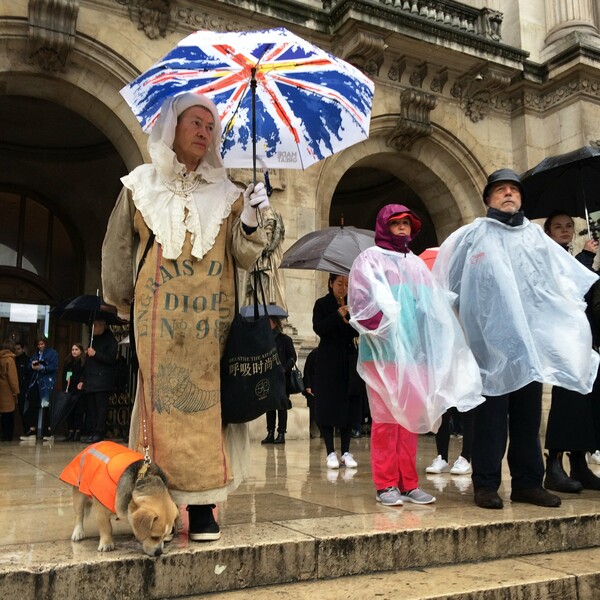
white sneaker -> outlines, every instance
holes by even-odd
[[[431,465],[426,468],[426,473],[434,474],[438,474],[450,471],[450,467],[447,461],[445,461],[439,454],[433,461]]]
[[[337,455],[334,451],[327,456],[326,465],[328,469],[339,469],[340,465]]]
[[[600,465],[600,450],[597,450],[593,453],[588,453],[586,454],[587,462],[591,464],[593,464]]]
[[[342,456],[340,460],[340,464],[346,467],[351,469],[359,467],[358,466],[358,464],[351,453],[347,452],[345,452]]]
[[[450,468],[450,473],[454,475],[467,475],[472,473],[472,468],[470,462],[463,457],[464,456],[459,456],[457,460],[454,463],[451,469]]]

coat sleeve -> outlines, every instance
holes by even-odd
[[[292,339],[288,336],[282,333],[282,337],[284,342],[284,346],[285,362],[283,366],[285,372],[291,372],[292,368],[296,362],[297,356]]]
[[[243,204],[242,196],[234,203],[232,210],[233,223],[232,230],[232,253],[236,262],[236,266],[247,271],[252,267],[259,257],[267,244],[267,238],[261,226],[247,234],[242,225],[240,217]]]
[[[7,381],[13,395],[18,395],[20,390],[19,387],[18,374],[16,364],[13,359],[11,359],[6,361],[7,371]]]
[[[103,298],[109,304],[116,306],[119,314],[128,314],[134,291],[134,285],[133,268],[137,234],[134,227],[135,206],[128,190],[124,187],[121,192],[110,216],[102,248],[102,276]]]

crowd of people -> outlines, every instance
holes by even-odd
[[[60,439],[68,442],[77,441],[92,443],[105,439],[109,406],[109,396],[114,391],[117,373],[118,344],[112,332],[104,320],[95,320],[92,325],[92,342],[86,350],[80,342],[74,343],[61,368],[57,351],[49,346],[47,338],[41,336],[36,342],[36,350],[28,357],[24,343],[5,340],[0,351],[0,427],[3,441],[13,441],[15,433],[15,415],[19,416],[22,433],[20,441],[34,441],[40,437],[47,441],[58,439],[56,434],[64,432]],[[65,409],[57,410],[60,394],[68,394],[68,400],[63,400]]]
[[[459,229],[442,243],[432,271],[410,248],[424,225],[416,211],[401,204],[387,204],[376,215],[375,245],[359,254],[348,274],[330,273],[326,294],[314,303],[312,323],[319,344],[305,361],[305,394],[310,412],[311,437],[321,437],[327,470],[358,469],[351,445],[367,418],[370,422],[370,455],[375,501],[387,506],[434,503],[436,498],[420,487],[416,459],[419,434],[436,432],[437,454],[426,473],[472,474],[475,504],[484,509],[501,509],[505,503],[498,493],[506,447],[511,479],[510,500],[552,508],[560,506],[561,498],[547,490],[576,493],[582,489],[600,489],[600,481],[587,466],[586,455],[600,447],[596,381],[599,359],[597,351],[600,294],[593,262],[599,244],[590,240],[576,258],[567,252],[573,236],[573,219],[566,213],[551,215],[544,230],[526,219],[521,209],[524,188],[517,173],[502,168],[489,176],[482,196],[486,215]],[[192,541],[211,541],[221,537],[213,509],[243,482],[248,469],[248,428],[246,423],[222,423],[220,407],[220,362],[234,310],[235,277],[263,261],[260,273],[267,277],[280,256],[284,228],[261,182],[240,189],[228,178],[218,147],[222,132],[216,107],[208,98],[193,93],[166,99],[147,142],[151,160],[122,178],[123,188],[111,215],[102,251],[102,279],[105,299],[123,314],[132,314],[130,338],[139,364],[137,389],[129,436],[130,447],[150,454],[166,473],[172,498],[189,512],[189,536]],[[117,343],[105,322],[94,322],[92,347],[74,344],[61,372],[62,391],[87,399],[67,420],[66,440],[91,443],[104,439],[109,395],[114,386]],[[48,431],[47,407],[59,373],[57,353],[42,338],[28,360],[22,347],[5,344],[0,352],[0,412],[2,439],[12,439],[14,424],[11,413],[22,406],[25,440]],[[280,319],[270,318],[282,376],[294,367],[297,357],[291,338],[284,333]],[[288,411],[282,409],[266,414],[267,435],[262,444],[285,444]],[[554,386],[546,436],[546,469],[539,437],[543,383]],[[461,452],[451,467],[449,461],[450,419],[460,413],[464,434]],[[272,284],[268,296],[285,307],[282,286]],[[260,227],[261,215],[271,215],[269,235]],[[563,454],[569,454],[570,476],[564,471]]]

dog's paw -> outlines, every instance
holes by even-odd
[[[72,533],[71,540],[75,542],[79,542],[85,538],[85,533],[82,527],[76,527],[75,528]]]
[[[113,541],[112,540],[107,542],[100,541],[100,543],[97,550],[100,552],[106,552],[113,551],[115,547],[115,545]]]

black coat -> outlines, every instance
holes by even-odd
[[[116,367],[117,359],[118,344],[111,331],[107,328],[102,335],[95,336],[93,342],[93,347],[97,353],[92,357],[86,356],[82,379],[83,383],[83,392],[88,393],[107,391],[111,391],[115,388],[117,371]]]
[[[329,293],[316,301],[313,310],[313,330],[320,337],[313,386],[313,392],[316,398],[316,420],[319,425],[345,428],[353,425],[360,417],[360,403],[358,397],[349,395],[350,370],[355,364],[356,348],[354,340],[359,334],[338,312],[339,305],[333,294]]]
[[[296,362],[297,356],[292,339],[287,335],[283,333],[277,328],[273,330],[275,341],[275,343],[281,364],[285,373],[289,373]]]
[[[62,391],[67,391],[67,385],[69,392],[78,393],[77,386],[82,379],[84,365],[84,361],[80,359],[76,360],[70,355],[64,362],[62,376],[62,385],[61,387]],[[67,382],[67,375],[70,371],[71,375],[70,380],[71,381]]]

